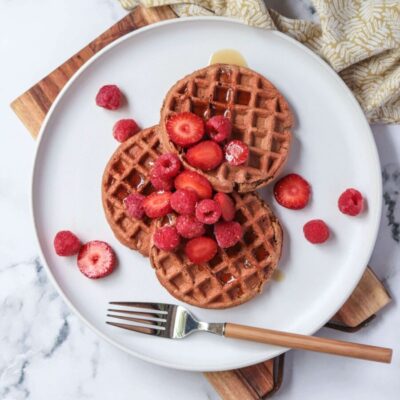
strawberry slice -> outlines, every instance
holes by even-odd
[[[146,215],[150,218],[155,218],[162,217],[173,211],[170,204],[170,198],[172,193],[167,191],[165,192],[155,192],[146,197],[143,201],[142,205]]]
[[[207,179],[196,172],[187,170],[179,174],[175,179],[175,187],[177,190],[182,189],[194,190],[200,199],[212,198],[212,187],[210,183]]]
[[[215,201],[220,205],[222,213],[222,217],[224,221],[229,222],[233,220],[235,215],[235,206],[233,201],[230,196],[224,193],[218,192],[214,197],[214,201]]]
[[[304,208],[307,204],[309,200],[310,196],[310,186],[308,182],[298,174],[289,174],[281,179],[275,184],[274,189],[274,194],[276,199],[278,203],[284,207],[295,210]]]
[[[79,268],[82,273],[89,278],[96,279],[109,275],[115,268],[116,264],[116,257],[112,248],[106,243],[102,241],[94,240],[96,241],[91,241],[83,245],[78,253],[77,262]]]
[[[212,239],[208,237],[203,236],[195,238],[188,241],[185,247],[185,253],[191,262],[198,264],[204,263],[209,261],[216,255],[217,251],[217,243]]]
[[[185,112],[176,114],[169,118],[166,124],[166,128],[169,136],[172,141],[176,144],[183,147],[187,147],[192,145],[200,141],[204,135],[205,131],[204,124],[203,120],[198,116],[192,113],[188,112]]]
[[[204,171],[209,171],[214,169],[219,166],[222,162],[224,156],[221,148],[216,142],[212,141],[204,141],[197,144],[189,149],[186,154],[186,158],[189,164]]]

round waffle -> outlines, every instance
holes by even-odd
[[[265,78],[259,74],[247,68],[224,64],[216,64],[196,71],[180,80],[170,89],[165,98],[161,111],[160,127],[162,135],[161,139],[164,149],[169,152],[174,152],[179,155],[185,167],[194,170],[207,177],[216,190],[226,192],[231,192],[235,190],[242,192],[252,191],[269,183],[279,172],[287,158],[291,140],[291,129],[294,122],[294,117],[286,101],[280,92]],[[183,150],[171,141],[166,130],[166,123],[169,117],[179,112],[193,112],[202,118],[207,119],[215,115],[224,115],[231,120],[233,129],[231,138],[241,140],[249,146],[249,157],[246,163],[240,166],[233,166],[225,162],[212,171],[204,172],[192,167],[186,162]]]
[[[159,136],[154,125],[153,127],[145,129],[138,133],[119,146],[110,159],[104,171],[102,183],[102,198],[103,206],[107,220],[118,240],[131,249],[137,250],[145,256],[149,256],[150,239],[154,221],[145,216],[142,220],[131,219],[124,208],[123,200],[132,192],[137,192],[146,195],[154,191],[149,178],[149,173],[154,162],[162,153]]]
[[[244,194],[232,193],[236,208],[235,220],[239,222],[243,229],[243,239],[232,248],[224,249],[219,248],[216,255],[210,262],[199,265],[191,263],[184,253],[182,245],[176,252],[167,252],[160,250],[152,244],[150,251],[150,259],[160,283],[169,291],[171,295],[182,301],[199,307],[220,309],[239,305],[249,300],[260,293],[265,282],[269,280],[277,266],[281,254],[282,238],[282,229],[277,219],[270,209],[256,193],[248,193]],[[169,223],[171,219],[163,221],[159,220],[157,224]]]

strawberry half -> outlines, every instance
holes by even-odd
[[[184,112],[176,114],[169,118],[166,124],[166,129],[171,140],[176,144],[183,147],[187,147],[192,145],[200,141],[204,135],[205,131],[204,124],[203,120],[198,116],[192,113],[188,112]]]
[[[171,192],[166,192],[155,192],[146,197],[143,201],[142,205],[146,215],[150,218],[155,218],[162,217],[173,211],[170,204]]]
[[[211,198],[212,194],[212,187],[210,183],[207,179],[196,172],[187,170],[184,171],[175,178],[175,186],[176,190],[183,189],[193,190],[198,196],[201,199]]]
[[[219,166],[222,162],[224,156],[221,148],[216,142],[208,140],[197,144],[189,149],[186,154],[186,158],[189,164],[204,171],[209,171],[214,169]]]
[[[236,212],[234,203],[230,196],[224,193],[218,192],[214,197],[214,201],[215,201],[220,205],[222,213],[222,216],[223,220],[228,222],[233,220]]]
[[[208,237],[201,236],[188,241],[185,247],[185,253],[191,262],[198,264],[204,263],[209,261],[216,255],[218,247],[216,242],[212,239]]]
[[[83,245],[78,253],[77,262],[79,269],[87,278],[96,279],[101,278],[110,274],[115,269],[116,263],[116,257],[112,248],[106,243],[102,241],[94,240],[96,241],[91,241]]]
[[[307,204],[309,200],[310,196],[310,186],[308,182],[298,174],[289,174],[281,179],[275,184],[274,189],[274,194],[276,199],[278,203],[284,207],[295,210],[304,208]]]

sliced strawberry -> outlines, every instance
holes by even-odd
[[[87,278],[96,279],[101,278],[110,274],[115,269],[116,263],[116,257],[112,248],[106,243],[102,241],[95,240],[87,243],[82,246],[78,254],[77,263],[80,270]]]
[[[224,193],[223,193],[218,192],[214,197],[214,201],[215,201],[220,205],[222,213],[222,219],[228,222],[233,220],[235,215],[235,206],[233,201],[230,196]]]
[[[308,182],[298,174],[289,174],[281,179],[275,184],[274,189],[274,194],[276,199],[278,203],[284,207],[291,209],[300,209],[304,208],[307,204],[309,200],[310,196],[310,186]]]
[[[192,113],[188,112],[184,112],[182,113],[176,114],[169,118],[166,124],[166,128],[170,138],[174,143],[178,145],[183,147],[187,147],[192,145],[200,141],[204,135],[205,132],[203,120],[198,116]]]
[[[197,193],[197,194],[200,199],[211,198],[212,196],[212,187],[210,183],[206,178],[195,172],[186,170],[184,171],[175,178],[175,187],[178,191],[178,189],[185,189],[192,190]]]
[[[212,239],[208,237],[201,236],[188,241],[185,247],[185,253],[191,262],[198,264],[204,263],[209,261],[216,255],[217,251],[217,243]]]
[[[189,149],[186,154],[186,158],[189,164],[204,171],[209,171],[216,168],[222,163],[223,159],[223,153],[221,148],[216,142],[212,141],[204,141],[197,144]]]
[[[356,216],[363,211],[364,203],[363,197],[361,193],[357,190],[353,188],[349,188],[342,193],[339,198],[338,203],[339,210],[343,213],[352,216]]]
[[[229,164],[236,166],[241,165],[245,163],[249,156],[249,150],[247,145],[243,142],[239,140],[233,140],[225,146],[225,158]]]
[[[304,225],[303,230],[305,238],[310,242],[314,244],[319,244],[323,243],[329,239],[330,233],[329,228],[324,221],[319,219],[315,219],[308,222]]]
[[[162,217],[173,211],[171,207],[170,202],[171,192],[154,192],[148,196],[144,199],[142,205],[144,210],[146,214],[149,218],[155,218]]]
[[[231,121],[227,118],[221,115],[217,115],[210,118],[206,123],[206,132],[210,137],[214,141],[219,143],[230,137],[232,129]]]

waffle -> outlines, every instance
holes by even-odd
[[[131,249],[137,250],[145,256],[149,255],[150,238],[155,221],[150,219],[145,216],[142,220],[136,220],[129,217],[126,212],[122,201],[133,191],[147,195],[154,190],[149,179],[149,172],[154,162],[161,154],[161,147],[159,137],[155,126],[150,128],[143,130],[119,146],[112,156],[105,169],[102,182],[102,198],[103,206],[107,220],[118,240]]]
[[[180,80],[170,89],[165,98],[161,111],[161,118],[160,123],[162,144],[166,151],[177,153],[186,168],[194,170],[207,177],[216,190],[226,192],[231,192],[235,189],[239,192],[249,192],[266,185],[277,175],[287,158],[291,140],[291,130],[294,120],[293,114],[281,93],[265,78],[259,74],[247,68],[224,64],[216,64],[197,71]],[[224,115],[230,119],[233,127],[232,138],[241,140],[249,146],[250,153],[247,162],[240,166],[233,166],[225,162],[213,171],[205,172],[195,169],[186,162],[184,154],[180,148],[170,141],[166,128],[166,122],[172,114],[191,111],[206,120],[214,115]]]
[[[243,229],[243,239],[236,245],[228,249],[219,248],[216,255],[210,262],[199,265],[192,264],[184,253],[182,245],[176,252],[167,252],[160,250],[152,244],[150,251],[150,259],[160,283],[169,291],[171,295],[182,301],[199,307],[219,309],[231,307],[244,303],[260,293],[265,282],[269,280],[273,273],[280,257],[282,242],[282,230],[277,219],[269,208],[257,194],[251,193],[242,194],[231,193],[236,205],[236,215],[235,220],[239,222]],[[163,221],[159,220],[158,225],[169,223],[170,219]]]

